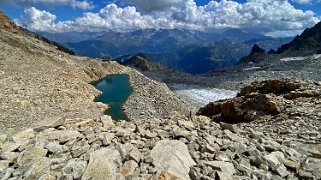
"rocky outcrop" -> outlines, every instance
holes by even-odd
[[[32,37],[47,43],[54,46],[59,50],[63,52],[67,53],[71,55],[75,55],[75,53],[73,51],[58,43],[50,40],[39,35],[28,30],[18,26],[8,17],[0,10],[0,29],[2,29],[9,32],[17,34],[19,34]]]
[[[154,62],[149,58],[145,55],[141,53],[138,54],[134,56],[129,59],[125,60],[125,61],[120,63],[123,65],[128,66],[136,69],[140,71],[152,71],[161,70],[165,70],[166,68],[165,66],[158,63]]]
[[[210,117],[217,122],[224,121],[222,122],[235,123],[248,122],[256,120],[268,115],[279,116],[283,114],[287,114],[286,109],[293,104],[295,99],[300,98],[319,98],[321,94],[321,88],[319,83],[310,83],[301,81],[291,80],[269,80],[258,83],[254,82],[251,86],[245,87],[241,89],[237,97],[229,100],[209,103],[209,104],[199,110],[198,115],[204,115]]]
[[[18,33],[20,32],[20,28],[8,17],[0,10],[0,28],[13,33]]]
[[[264,53],[265,51],[265,50],[261,48],[256,44],[254,44],[251,51],[250,55],[255,55],[260,53]]]

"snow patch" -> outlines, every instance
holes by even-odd
[[[177,84],[171,84],[170,86],[173,91],[175,92],[187,101],[193,105],[199,108],[199,107],[203,107],[209,103],[210,102],[217,101],[219,100],[232,98],[236,96],[237,95],[237,91],[213,88],[206,88],[193,85]]]
[[[308,57],[288,57],[280,59],[280,61],[286,62],[291,61],[300,61],[308,59]]]
[[[243,71],[248,71],[261,69],[261,67],[251,67],[247,68],[244,68]]]
[[[314,55],[302,57],[301,56],[297,57],[286,57],[279,60],[285,62],[292,61],[298,61],[309,60],[313,60],[317,59],[321,57],[321,54],[314,54]]]

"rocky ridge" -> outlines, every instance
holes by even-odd
[[[126,60],[123,60],[125,61],[120,63],[123,65],[128,66],[136,69],[140,71],[150,71],[165,70],[166,68],[165,66],[159,63],[153,62],[150,58],[145,55],[141,53],[138,54]]]

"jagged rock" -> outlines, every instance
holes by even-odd
[[[9,167],[9,165],[10,161],[6,160],[1,160],[0,163],[0,172],[4,172],[5,169]]]
[[[102,140],[102,141],[104,145],[108,145],[111,144],[112,140],[115,138],[115,134],[114,133],[110,133],[104,132],[99,135]]]
[[[164,172],[166,172],[181,179],[189,179],[189,175],[190,167],[196,164],[191,157],[185,144],[179,141],[173,140],[163,140],[158,142],[151,152],[151,156],[153,159],[153,163],[155,167],[159,173]]]
[[[71,153],[73,156],[74,157],[78,157],[82,154],[83,154],[89,150],[90,148],[89,142],[85,140],[80,140],[76,142],[75,142],[72,147],[71,149]]]
[[[253,121],[258,119],[261,117],[269,115],[276,116],[285,112],[286,108],[285,107],[289,104],[288,100],[293,100],[300,97],[306,98],[317,97],[321,94],[320,89],[315,85],[307,85],[299,81],[288,79],[282,80],[270,80],[264,81],[260,83],[254,82],[252,85],[242,88],[238,96],[232,99],[210,103],[198,111],[197,115],[204,115],[209,117],[215,121],[221,121],[231,123],[237,123]]]
[[[87,166],[87,162],[79,159],[70,159],[67,164],[62,169],[63,176],[64,175],[71,175],[73,179],[79,179],[83,174],[84,173]]]
[[[12,136],[12,141],[6,141],[5,143],[1,144],[0,143],[0,148],[4,151],[12,151],[28,143],[29,140],[35,136],[33,129],[27,129]]]
[[[131,159],[135,161],[137,163],[139,163],[141,159],[142,156],[140,151],[134,146],[133,146],[129,152],[128,155],[129,159]]]
[[[48,151],[41,146],[37,146],[31,145],[32,146],[28,146],[20,155],[17,161],[18,165],[21,166],[27,167],[28,166],[36,161],[38,161],[38,159],[42,159],[46,156],[47,152]]]
[[[95,151],[90,154],[90,160],[88,165],[82,177],[82,179],[86,180],[91,179],[116,179],[116,168],[120,166],[121,162],[121,157],[118,151],[107,148],[102,148],[100,149]]]
[[[90,127],[94,126],[95,121],[91,119],[86,119],[76,118],[74,119],[65,119],[64,124],[62,124],[66,127],[70,126],[74,126],[78,127],[77,126],[83,127],[87,126],[85,127]]]
[[[58,127],[63,125],[64,121],[63,118],[59,117],[54,117],[50,118],[47,118],[40,121],[35,124],[35,130],[40,131],[45,129]]]
[[[176,127],[178,128],[174,128],[173,131],[174,137],[177,138],[183,137],[186,138],[190,138],[190,134],[191,135],[189,131],[183,129]]]
[[[0,133],[0,142],[2,145],[3,141],[4,143],[7,137],[7,135],[5,134]],[[0,145],[0,147],[1,147],[1,146]]]
[[[100,119],[103,124],[103,125],[104,130],[108,130],[106,129],[113,127],[114,125],[113,121],[111,117],[112,116],[105,115],[100,118]]]
[[[62,152],[63,150],[64,152],[64,149],[62,145],[60,145],[58,141],[52,141],[54,142],[50,142],[46,145],[45,146],[46,149],[52,153],[57,154]]]
[[[36,160],[36,161],[32,163],[30,167],[26,172],[24,175],[23,179],[30,180],[38,179],[39,178],[43,175],[45,174],[49,174],[50,172],[50,160],[48,158],[44,157],[45,158],[40,158]]]
[[[137,167],[138,169],[138,164],[133,160],[129,160],[131,161],[126,161],[122,167],[120,169],[120,173],[124,176],[129,176],[133,174],[135,171]]]
[[[230,175],[232,175],[236,173],[236,171],[233,164],[228,162],[218,161],[203,161],[204,164],[208,166],[209,166],[215,170],[220,171],[224,173],[226,173]]]
[[[57,130],[49,129],[47,130],[42,132],[37,135],[37,138],[38,140],[43,142],[56,140],[60,142],[66,142],[71,140],[75,140],[75,139],[84,137],[81,133],[75,130]]]
[[[284,165],[281,165],[274,170],[274,171],[283,178],[288,175],[289,175],[289,173]]]
[[[283,101],[277,99],[281,99],[274,95],[258,94],[250,94],[245,97],[237,97],[232,100],[221,102],[217,102],[211,103],[204,107],[199,110],[198,115],[205,115],[212,118],[217,118],[215,117],[220,116],[220,121],[231,123],[236,123],[253,121],[253,120],[257,119],[259,114],[278,114],[283,106]]]
[[[178,126],[183,127],[187,129],[193,129],[195,126],[193,122],[191,121],[178,120],[177,122]]]
[[[273,152],[263,157],[268,163],[268,164],[271,169],[275,169],[279,167],[281,165],[283,165],[284,158],[285,158],[283,153],[278,151],[274,152]]]
[[[230,161],[230,160],[226,153],[224,152],[219,151],[219,153],[218,151],[215,155],[215,160],[227,162]]]
[[[259,139],[264,137],[264,134],[261,132],[255,131],[252,129],[248,130],[250,131],[250,137],[255,139]]]
[[[228,173],[224,172],[217,171],[216,174],[216,179],[221,180],[233,180],[234,179],[232,175]]]
[[[283,164],[284,162],[285,167],[286,167],[293,170],[297,171],[300,167],[300,163],[296,161],[288,159],[284,159]]]
[[[223,130],[226,129],[227,129],[234,133],[237,133],[237,130],[235,126],[227,123],[221,122],[220,121],[220,126]]]

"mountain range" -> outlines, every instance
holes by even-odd
[[[114,59],[122,59],[123,56],[132,55],[139,53],[143,53],[147,55],[153,60],[175,69],[193,74],[203,73],[216,68],[232,66],[251,51],[251,48],[255,43],[267,50],[276,49],[289,41],[293,38],[274,38],[253,33],[244,32],[238,29],[233,29],[217,32],[207,32],[176,29],[145,29],[132,32],[121,33],[119,32],[99,32],[95,33],[91,32],[75,33],[58,33],[54,34],[50,33],[40,33],[41,35],[63,44],[79,55],[95,58],[110,57]]]
[[[258,45],[254,45],[250,54],[242,58],[237,64],[239,66],[247,66],[249,62],[260,64],[267,64],[267,63],[271,64],[280,63],[279,59],[286,57],[294,57],[299,56],[299,58],[305,56],[313,55],[317,54],[321,54],[321,21],[313,27],[305,29],[302,34],[297,36],[290,42],[283,45],[276,50],[278,51],[273,51],[267,52]],[[304,63],[307,64],[309,63]]]

